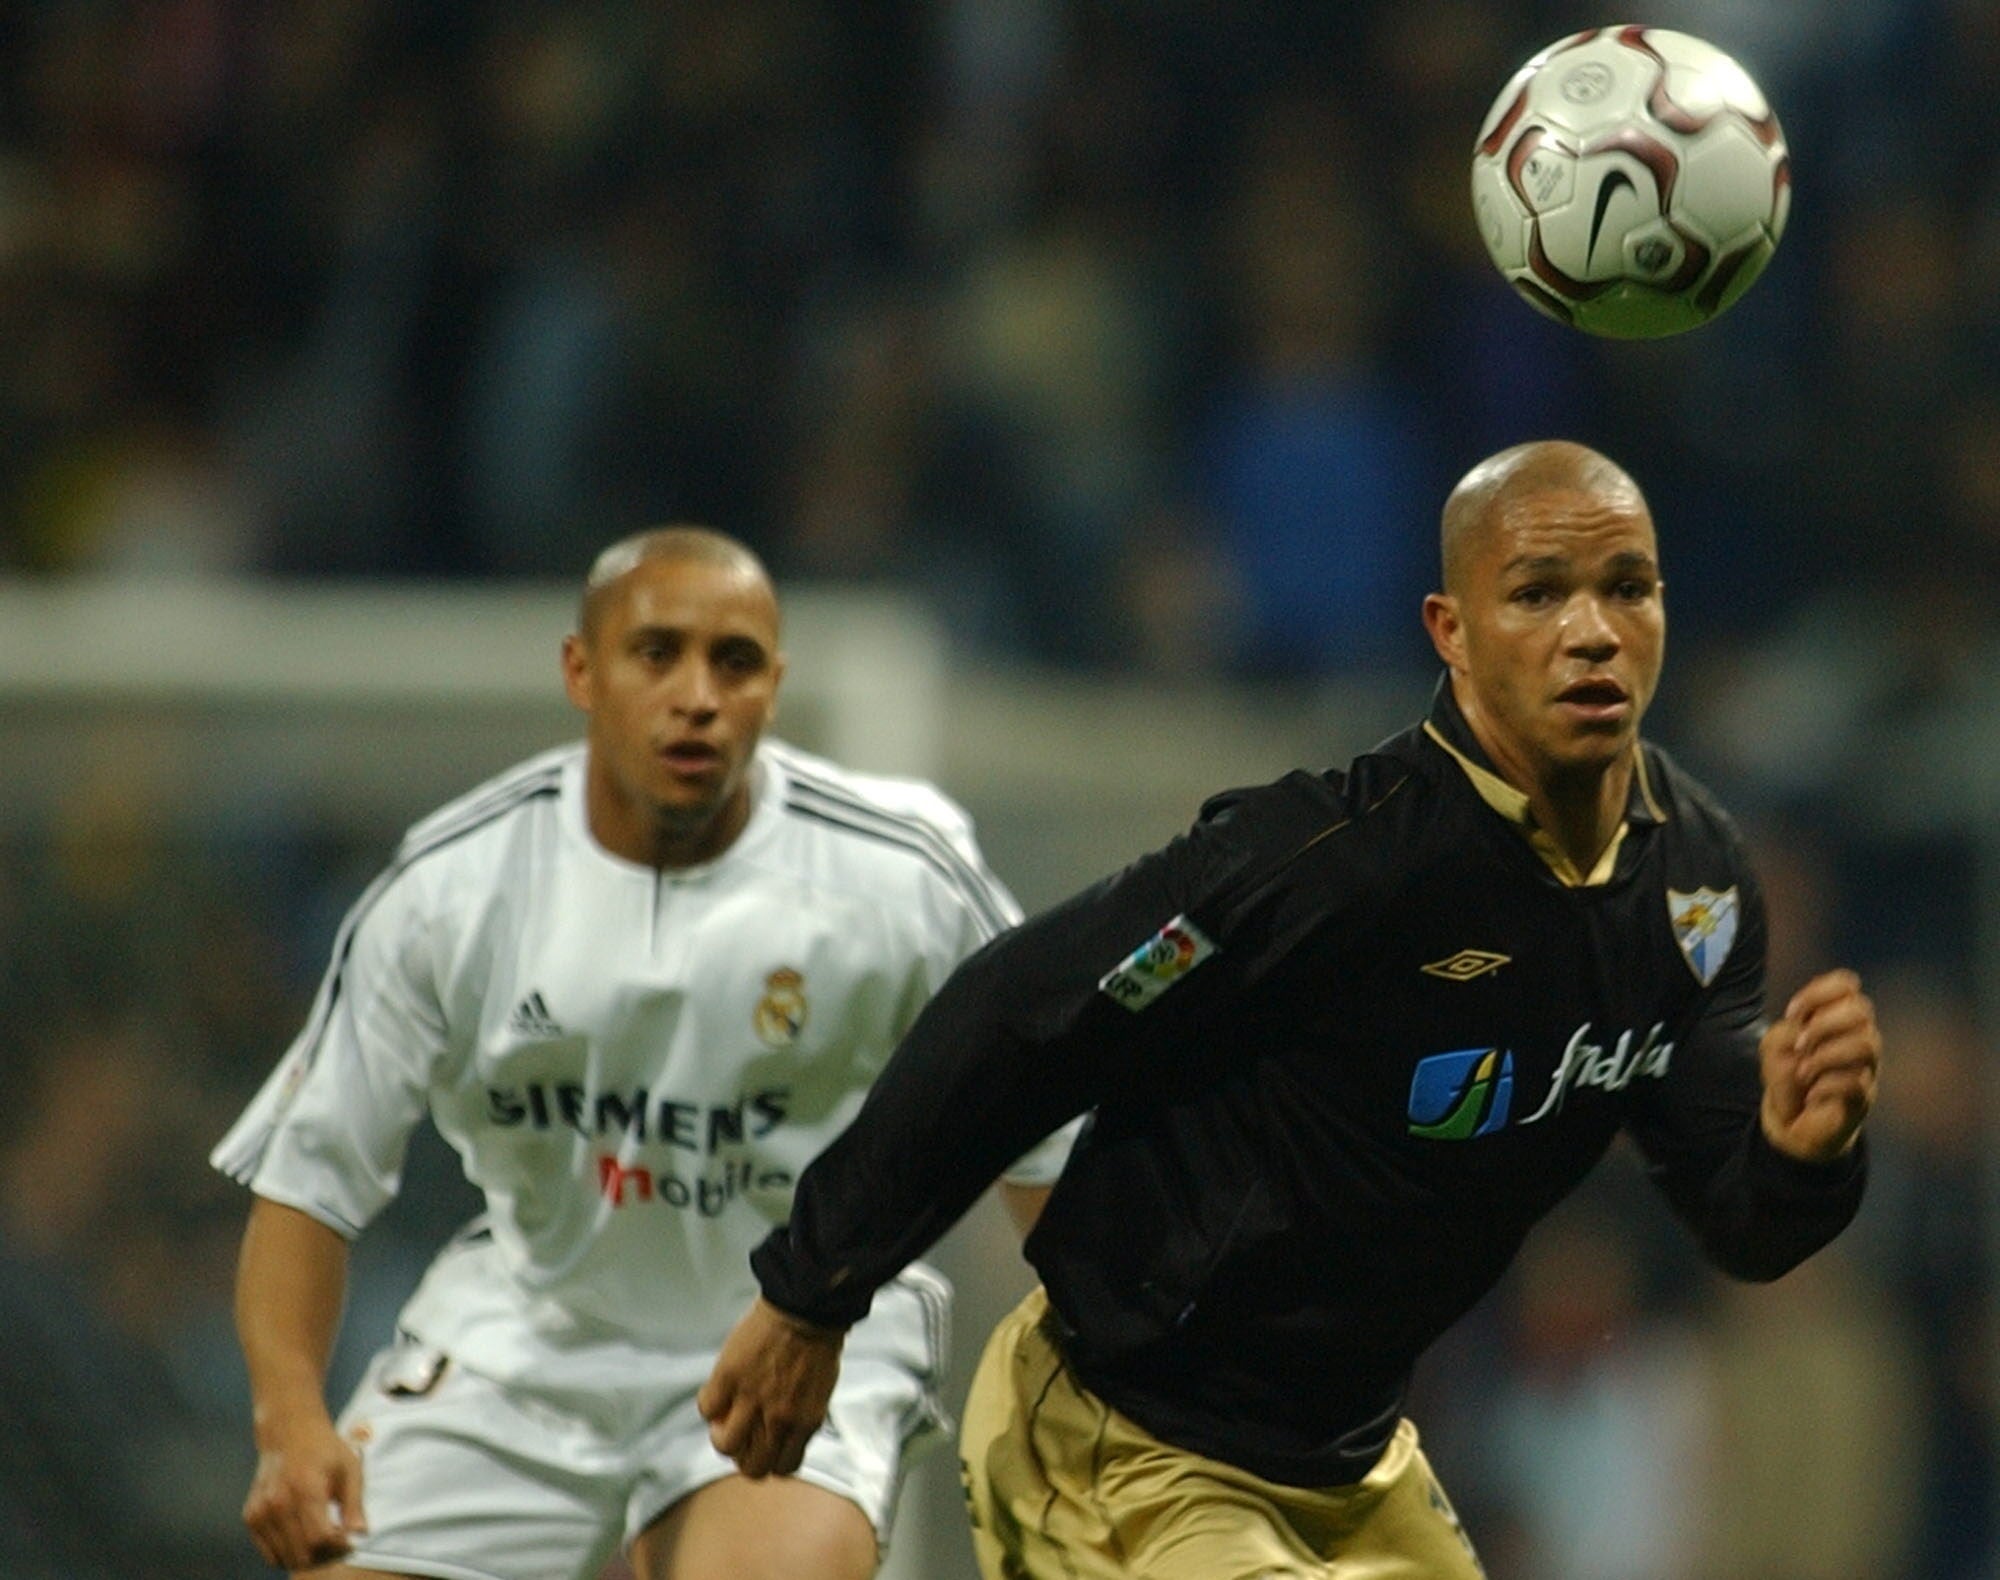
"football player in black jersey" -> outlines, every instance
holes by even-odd
[[[1546,440],[1491,456],[1460,481],[1442,512],[1442,586],[1422,612],[1445,671],[1428,717],[1345,768],[1214,797],[1186,835],[1000,938],[963,964],[913,1027],[857,1120],[802,1177],[791,1216],[752,1255],[762,1293],[726,1344],[700,1400],[714,1443],[752,1477],[791,1471],[822,1415],[846,1328],[867,1310],[872,1291],[948,1229],[1010,1157],[1075,1113],[1092,1117],[1026,1249],[1042,1283],[993,1336],[968,1400],[961,1440],[976,1552],[989,1580],[1204,1580],[1358,1572],[1469,1580],[1480,1567],[1401,1410],[1413,1362],[1498,1279],[1528,1230],[1584,1177],[1622,1131],[1713,1262],[1742,1279],[1777,1278],[1839,1233],[1859,1205],[1881,1044],[1872,1006],[1851,971],[1815,976],[1766,1021],[1764,905],[1736,828],[1706,791],[1638,733],[1661,670],[1666,621],[1654,526],[1643,494],[1621,467],[1582,445]]]

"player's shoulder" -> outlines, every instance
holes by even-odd
[[[396,861],[401,868],[451,857],[475,861],[496,839],[502,839],[526,817],[552,815],[561,794],[565,772],[581,758],[585,748],[578,741],[534,755],[487,779],[409,826],[397,848]]]
[[[970,911],[995,929],[1016,919],[1019,907],[986,865],[966,810],[930,782],[916,777],[859,772],[787,743],[768,739],[760,749],[770,767],[785,837],[777,849],[819,884],[881,896],[900,906],[928,897]]]
[[[1664,748],[1649,741],[1642,742],[1639,756],[1640,792],[1679,841],[1738,860],[1745,843],[1736,819],[1710,787],[1685,768]]]
[[[1404,749],[1405,739],[1399,736],[1351,760],[1343,767],[1317,770],[1295,769],[1265,783],[1225,790],[1209,797],[1201,808],[1204,823],[1232,825],[1239,838],[1284,849],[1338,830],[1376,832],[1390,822],[1390,808],[1421,796],[1433,785],[1433,775],[1422,755]]]
[[[788,812],[810,818],[837,829],[843,826],[841,819],[866,821],[870,826],[896,825],[914,834],[943,837],[964,845],[972,838],[972,820],[964,809],[934,784],[918,777],[861,772],[786,742],[767,738],[761,749],[777,771],[778,786]]]
[[[520,888],[531,850],[547,846],[546,832],[554,825],[567,767],[581,758],[581,743],[541,753],[497,774],[410,825],[390,857],[355,901],[349,921],[375,937],[409,933],[412,929],[459,933],[478,927],[501,898]]]

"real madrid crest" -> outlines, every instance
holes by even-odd
[[[753,1011],[753,1026],[759,1038],[766,1046],[776,1049],[791,1046],[803,1031],[809,1012],[802,973],[787,967],[780,967],[766,977],[765,992]]]
[[[1730,952],[1737,930],[1739,911],[1737,887],[1732,886],[1720,892],[1704,888],[1688,893],[1667,889],[1667,899],[1672,930],[1683,956],[1703,987],[1711,983]]]

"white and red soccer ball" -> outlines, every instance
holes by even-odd
[[[1673,335],[1704,323],[1737,301],[1762,272],[1783,234],[1790,206],[1790,156],[1777,120],[1758,85],[1733,58],[1698,38],[1665,29],[1628,25],[1579,32],[1542,50],[1518,70],[1496,98],[1479,131],[1472,162],[1472,199],[1478,230],[1500,273],[1538,310],[1591,333],[1626,339]]]

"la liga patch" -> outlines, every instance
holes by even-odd
[[[1099,980],[1099,990],[1128,1010],[1138,1013],[1217,951],[1215,945],[1183,914],[1175,917]]]

